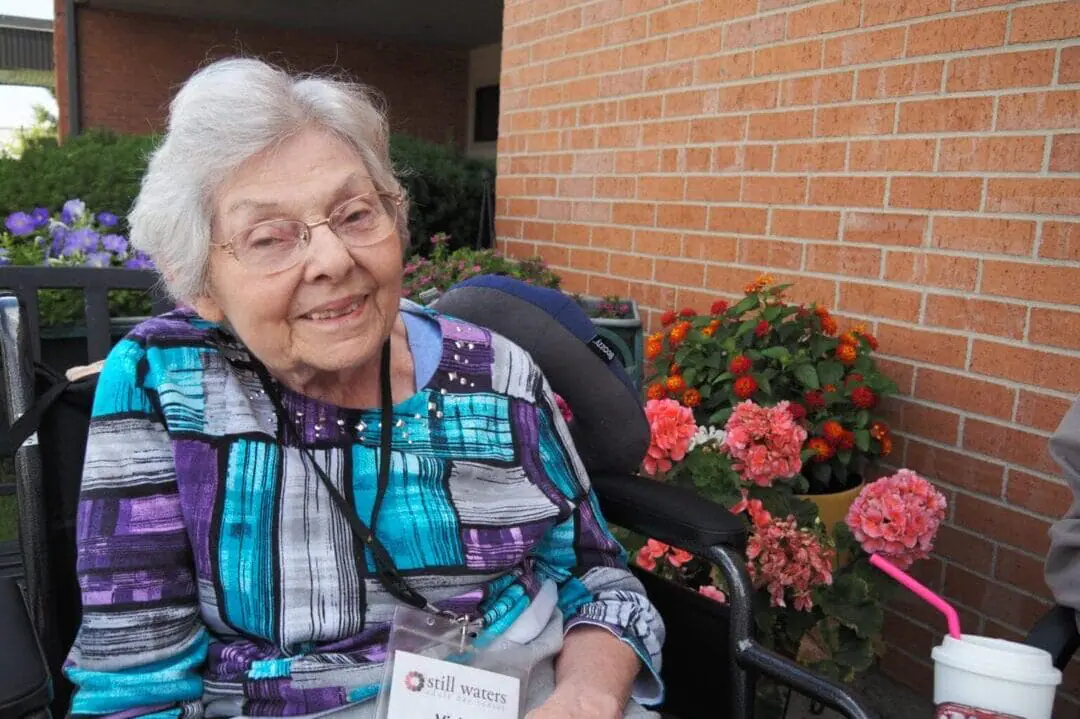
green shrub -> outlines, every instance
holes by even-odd
[[[60,144],[50,138],[37,140],[28,146],[20,159],[0,157],[0,219],[14,212],[43,207],[54,213],[59,211],[67,200],[77,198],[96,211],[108,211],[122,217],[120,231],[128,231],[123,218],[132,206],[155,137],[123,135],[93,129]],[[453,236],[455,246],[473,245],[480,227],[485,178],[489,178],[489,187],[493,187],[494,165],[491,161],[470,159],[456,149],[396,134],[391,141],[391,154],[395,169],[413,199],[410,228],[414,248],[427,247],[426,239],[437,232]]]

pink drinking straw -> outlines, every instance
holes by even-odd
[[[906,588],[937,609],[946,616],[950,636],[955,639],[961,639],[961,634],[959,618],[955,609],[942,598],[908,574],[883,557],[877,554],[870,554],[870,560],[871,564],[889,575]]]

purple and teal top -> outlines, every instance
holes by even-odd
[[[390,620],[399,603],[377,582],[370,554],[358,554],[348,523],[277,418],[247,349],[224,329],[182,309],[143,322],[113,348],[101,373],[92,413],[78,515],[78,575],[82,592],[83,620],[64,672],[74,684],[73,716],[204,717],[313,716],[373,702],[379,690]],[[484,616],[488,637],[560,620],[562,632],[581,622],[603,626],[632,647],[644,663],[633,696],[644,703],[660,701],[662,689],[658,673],[665,626],[627,566],[626,552],[609,532],[547,380],[525,351],[497,334],[403,301],[418,377],[416,394],[394,406],[390,481],[379,515],[377,534],[410,584],[439,606]],[[347,409],[304,397],[278,384],[286,408],[327,474],[365,522],[370,522],[379,456],[380,411]]]

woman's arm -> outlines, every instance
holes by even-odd
[[[1045,565],[1045,578],[1057,603],[1080,611],[1080,397],[1069,409],[1050,441],[1050,453],[1060,466],[1072,492],[1073,500],[1071,506],[1051,528],[1050,533],[1051,542]]]
[[[82,624],[63,671],[75,686],[71,716],[176,717],[196,711],[202,695],[201,668],[207,656],[208,636],[199,619],[193,556],[183,520],[171,442],[152,396],[158,388],[152,386],[145,348],[133,340],[124,339],[112,350],[99,378],[91,417],[77,519],[77,570],[83,603]]]

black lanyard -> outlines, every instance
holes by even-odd
[[[411,587],[397,569],[389,553],[376,536],[374,531],[382,501],[389,483],[392,430],[392,398],[390,372],[390,341],[388,337],[382,349],[380,376],[381,404],[380,451],[377,488],[372,513],[371,528],[365,525],[316,460],[313,451],[305,445],[301,434],[288,416],[276,386],[260,363],[255,363],[282,425],[294,434],[298,448],[310,461],[315,471],[326,486],[333,500],[348,522],[352,532],[358,541],[358,554],[366,567],[365,547],[370,548],[376,568],[376,577],[387,591],[398,600],[415,608],[464,622],[467,618],[435,607],[421,594]]]

